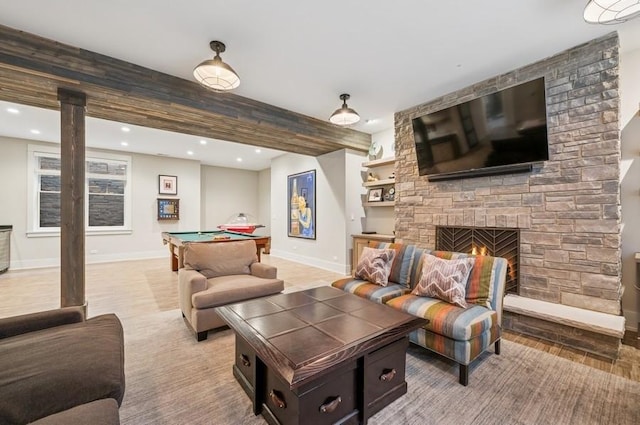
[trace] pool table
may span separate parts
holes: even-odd
[[[262,236],[224,230],[216,230],[214,231],[167,232],[162,232],[163,243],[169,247],[171,262],[171,270],[176,271],[180,268],[184,267],[183,258],[184,246],[189,243],[218,243],[231,242],[250,239],[256,242],[258,262],[261,258],[261,249],[268,255],[270,248],[270,236]]]

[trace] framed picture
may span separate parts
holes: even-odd
[[[288,194],[287,198],[288,208],[288,236],[309,239],[316,239],[316,228],[315,223],[316,201],[315,197],[316,189],[316,169],[304,172],[287,176]]]
[[[369,202],[373,202],[382,201],[382,198],[383,188],[372,188],[374,189],[369,189],[368,196],[368,200]]]
[[[177,195],[177,176],[159,175],[159,189],[158,193],[168,195]]]
[[[179,199],[171,198],[157,198],[157,220],[179,220]]]

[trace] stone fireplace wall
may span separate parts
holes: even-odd
[[[616,315],[620,314],[621,280],[620,190],[620,150],[618,74],[619,42],[617,34],[613,33],[554,56],[395,114],[396,187],[395,222],[396,238],[433,249],[435,242],[435,225],[520,228],[520,296]],[[430,182],[418,173],[411,120],[416,117],[541,76],[545,77],[550,160],[533,167],[533,172],[435,182]]]

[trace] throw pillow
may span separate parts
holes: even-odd
[[[466,283],[475,261],[474,257],[449,260],[442,259],[429,254],[424,254],[422,273],[420,280],[412,292],[413,295],[433,297],[445,301],[463,308],[467,307],[465,296]]]
[[[387,286],[392,263],[396,253],[396,251],[392,249],[379,249],[364,247],[355,270],[355,278],[369,281],[369,282],[383,286]]]
[[[475,258],[475,262],[466,285],[466,291],[465,296],[466,302],[484,306],[493,309],[491,300],[495,301],[495,295],[493,295],[496,283],[496,276],[498,276],[501,263],[496,257],[458,253],[446,251],[433,251],[432,254],[440,258],[447,259],[455,259],[473,257]]]
[[[391,268],[388,281],[409,287],[410,272],[411,272],[416,247],[413,245],[398,243],[378,242],[370,241],[368,246],[372,248],[383,249],[392,249],[396,251],[396,254],[391,265]]]

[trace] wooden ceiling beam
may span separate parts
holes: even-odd
[[[198,136],[223,140],[314,156],[320,155],[344,148],[367,153],[371,140],[370,135],[230,93],[217,93],[206,89],[196,83],[113,58],[0,25],[0,100],[58,110],[57,91],[59,87],[87,93],[87,116]]]

